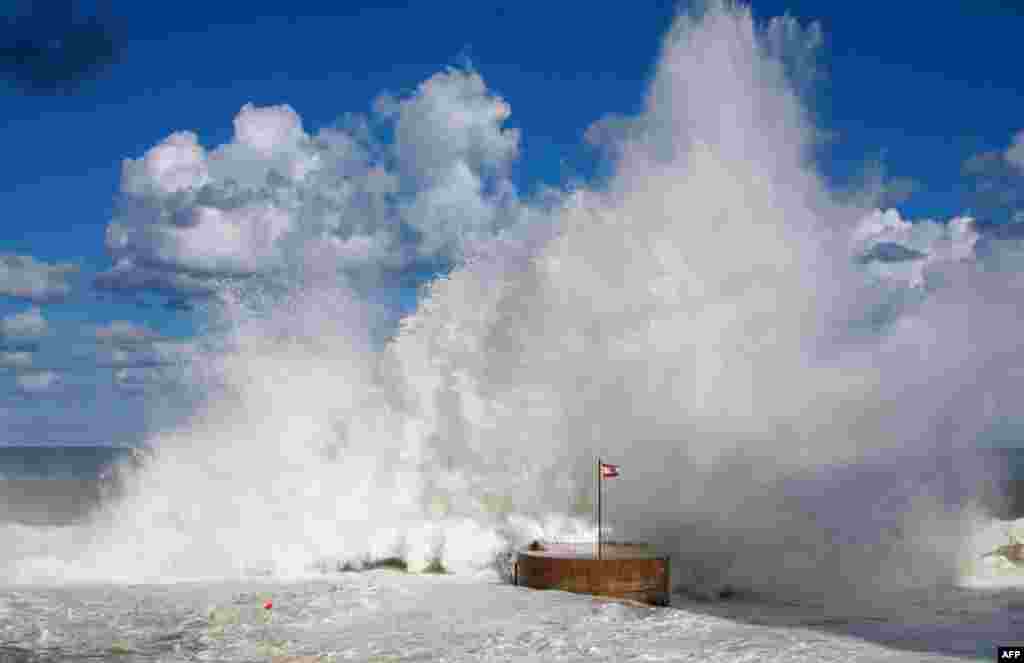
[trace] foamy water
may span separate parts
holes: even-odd
[[[913,661],[990,660],[996,643],[1007,643],[1024,623],[1020,594],[946,592],[923,603],[917,595],[874,611],[829,611],[818,606],[780,605],[739,601],[700,603],[675,595],[672,608],[655,608],[553,591],[537,591],[460,576],[410,575],[388,571],[328,575],[315,580],[285,582],[260,579],[162,585],[110,585],[0,588],[0,654],[26,660],[38,655],[57,659],[87,656],[132,661],[218,660],[381,661],[677,660],[740,661],[766,658],[784,661]]]

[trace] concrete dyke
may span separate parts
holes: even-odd
[[[597,558],[595,544],[548,544],[536,542],[518,553],[514,574],[515,585],[538,589],[554,589],[576,593],[630,600],[652,605],[667,606],[670,600],[669,587],[670,569],[668,556],[659,554],[643,543],[606,543],[602,545],[601,560]]]

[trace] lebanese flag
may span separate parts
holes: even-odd
[[[601,477],[605,479],[619,476],[619,466],[617,465],[607,464],[602,462],[600,465],[600,473]]]

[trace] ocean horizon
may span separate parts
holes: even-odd
[[[17,479],[96,478],[106,465],[122,458],[133,449],[143,445],[87,443],[50,443],[20,444],[0,444],[0,479]],[[1024,447],[978,447],[978,455],[992,455],[1008,468],[1008,478],[1024,481]]]

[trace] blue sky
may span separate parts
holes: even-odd
[[[0,310],[5,319],[6,373],[0,377],[0,415],[8,424],[8,442],[81,441],[137,441],[140,431],[155,425],[150,411],[125,405],[130,374],[119,382],[110,372],[162,363],[175,349],[149,347],[188,339],[196,331],[195,292],[178,282],[164,287],[114,274],[115,290],[97,285],[119,259],[107,242],[110,221],[136,213],[118,208],[125,159],[139,159],[174,132],[191,131],[208,151],[232,141],[235,118],[246,103],[258,108],[287,104],[296,112],[307,135],[325,128],[357,126],[350,114],[371,115],[382,93],[398,100],[414,98],[419,85],[451,66],[476,71],[488,91],[512,108],[504,127],[519,130],[515,158],[488,144],[522,195],[600,176],[604,163],[584,138],[589,126],[610,114],[640,113],[664,35],[676,13],[676,3],[539,3],[374,3],[367,8],[348,2],[340,15],[336,3],[130,3],[113,0],[100,9],[117,53],[79,80],[63,81],[56,92],[25,82],[41,73],[6,53],[3,63],[0,181],[5,223],[0,252],[9,257]],[[754,2],[754,17],[765,19],[788,12],[805,24],[818,20],[825,40],[816,64],[818,77],[805,98],[819,126],[832,136],[819,153],[821,172],[840,190],[860,191],[874,175],[876,204],[897,207],[903,219],[948,219],[973,212],[979,224],[1005,224],[1023,204],[1020,175],[1011,162],[1015,135],[1024,128],[1024,81],[1010,53],[1024,31],[1024,12],[1017,3],[983,0],[934,4],[892,3]],[[14,2],[4,35],[28,35],[40,44],[73,43],[77,28],[59,19],[65,2]],[[381,300],[409,307],[415,298],[411,284],[428,276],[445,258],[399,263],[407,278],[378,283]],[[208,256],[193,263],[149,245],[147,255],[186,274],[260,269],[260,264]],[[70,54],[71,71],[83,68],[93,54],[86,49]],[[97,421],[95,412],[116,412],[117,425]],[[374,126],[385,144],[394,128]],[[124,256],[138,258],[139,237]],[[47,329],[37,338],[41,314]]]

